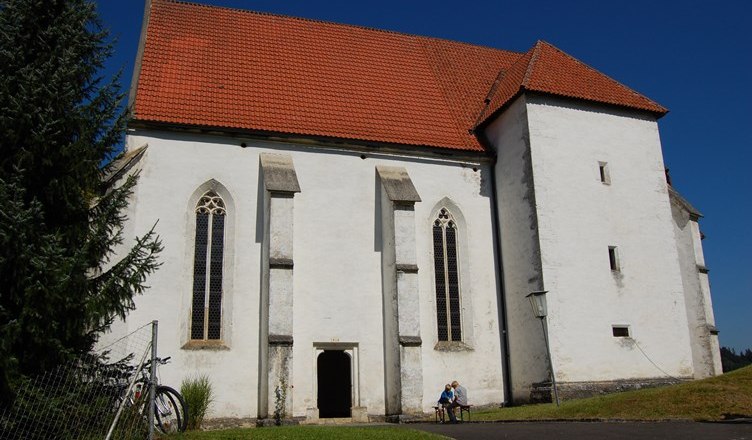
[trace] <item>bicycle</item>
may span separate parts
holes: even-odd
[[[180,393],[173,388],[159,383],[158,375],[155,374],[154,414],[155,418],[154,422],[157,429],[160,433],[165,434],[180,432],[184,432],[187,427],[187,422],[188,410],[186,402]],[[149,374],[151,365],[150,361],[145,363],[141,370],[142,377],[137,381],[141,392],[148,392]],[[166,365],[172,357],[167,357],[163,359],[155,358],[156,366]]]
[[[158,375],[155,373],[154,384],[154,427],[162,434],[168,434],[186,431],[188,411],[187,405],[181,394],[173,388],[159,383]],[[145,400],[149,398],[149,390],[151,366],[151,361],[148,361],[141,366],[139,373],[141,377],[135,380],[133,387],[129,395],[125,395],[128,387],[124,384],[118,385],[121,404],[125,404],[128,407],[136,408],[141,417],[148,417],[146,410]],[[157,367],[169,363],[170,357],[155,359]]]

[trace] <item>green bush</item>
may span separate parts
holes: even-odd
[[[188,415],[187,418],[188,422],[187,429],[191,430],[195,430],[200,428],[207,412],[213,401],[213,392],[211,383],[207,375],[202,374],[184,379],[181,384],[181,393],[186,403]]]

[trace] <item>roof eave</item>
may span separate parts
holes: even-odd
[[[702,213],[698,210],[675,189],[670,184],[668,187],[670,197],[678,204],[684,208],[695,221],[700,220],[698,219],[704,217]]]
[[[135,107],[135,102],[141,70],[144,50],[147,36],[147,32],[151,11],[152,0],[144,0],[144,8],[141,32],[140,34],[138,46],[132,77],[128,98],[128,108],[132,111]]]
[[[129,121],[128,128],[134,130],[140,129],[227,136],[243,139],[252,139],[299,144],[368,154],[381,153],[421,157],[439,157],[461,161],[487,162],[491,157],[489,150],[470,150],[459,147],[409,144],[384,142],[294,133],[200,125],[183,124],[139,119],[135,117]]]
[[[504,102],[502,105],[487,116],[479,123],[473,128],[473,132],[477,135],[478,131],[482,131],[502,113],[515,101],[526,92],[522,87],[517,92]]]
[[[659,106],[661,109],[660,111],[634,107],[623,105],[588,99],[568,96],[554,93],[534,90],[528,90],[522,86],[514,95],[507,100],[497,109],[486,117],[478,124],[474,127],[473,132],[484,129],[518,98],[522,95],[544,95],[553,96],[559,98],[599,105],[626,110],[650,114],[656,118],[656,120],[661,118],[667,114],[669,110]]]

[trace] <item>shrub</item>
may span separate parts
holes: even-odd
[[[181,384],[181,393],[186,403],[188,410],[187,421],[188,419],[187,429],[191,430],[195,430],[200,428],[207,412],[213,401],[213,392],[211,383],[207,375],[203,374],[184,379]]]

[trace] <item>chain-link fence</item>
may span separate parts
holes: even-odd
[[[153,404],[147,405],[153,399],[149,387],[153,361],[156,356],[156,336],[157,322],[154,321],[105,346],[73,362],[23,382],[18,388],[12,405],[0,411],[0,439],[65,439],[142,439],[153,438]]]

